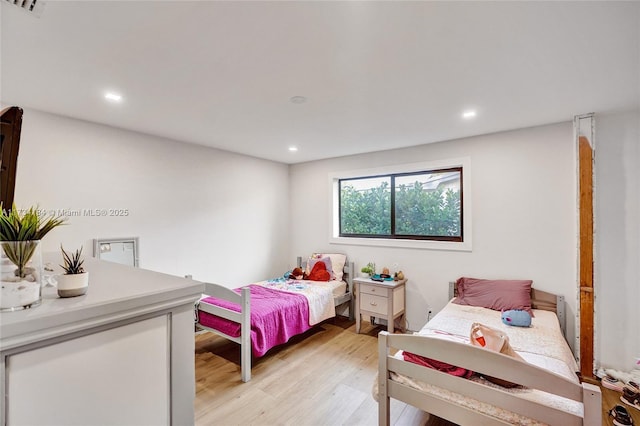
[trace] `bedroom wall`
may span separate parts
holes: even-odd
[[[634,364],[634,358],[640,358],[639,310],[640,306],[640,173],[640,111],[629,112],[596,116],[595,172],[596,176],[595,207],[595,236],[596,252],[595,257],[596,325],[596,338],[595,357],[598,365],[625,371],[640,367]]]
[[[92,255],[92,238],[140,237],[140,267],[180,276],[192,274],[194,279],[221,283],[231,287],[278,274],[288,266],[287,252],[288,212],[283,206],[288,198],[288,169],[286,165],[222,151],[67,118],[25,108],[16,182],[16,203],[20,208],[38,204],[42,209],[80,213],[68,217],[68,224],[53,231],[43,240],[44,250],[58,251],[61,242],[68,250],[84,245],[85,254]],[[128,216],[88,216],[84,209],[128,209]]]
[[[409,279],[407,286],[407,308],[408,328],[418,330],[427,320],[429,309],[435,314],[448,301],[448,282],[462,276],[532,279],[537,288],[565,295],[569,312],[568,318],[569,340],[573,344],[576,308],[576,169],[572,122],[467,138],[409,148],[300,164],[291,166],[292,219],[291,224],[291,256],[319,251],[345,252],[355,262],[357,269],[372,260],[380,267],[397,263]],[[452,158],[470,157],[472,174],[473,248],[471,252],[430,250],[329,244],[330,214],[329,173]]]

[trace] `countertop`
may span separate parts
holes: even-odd
[[[0,313],[0,350],[5,350],[49,338],[122,320],[197,300],[203,291],[203,283],[193,280],[91,258],[85,258],[85,270],[89,272],[89,288],[85,295],[68,298],[59,298],[55,287],[43,287],[43,300],[39,306],[19,311]],[[58,253],[43,254],[43,261],[54,267],[54,272],[45,272],[45,274],[61,274],[61,259]]]

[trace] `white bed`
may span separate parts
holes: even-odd
[[[530,328],[506,326],[502,323],[500,312],[480,307],[458,305],[451,302],[415,335],[391,335],[382,331],[379,336],[379,372],[378,381],[379,425],[389,425],[389,399],[394,398],[415,406],[435,415],[462,425],[495,424],[540,425],[601,425],[601,395],[598,387],[579,382],[576,373],[579,369],[563,335],[561,325],[564,314],[561,308],[560,316],[556,315],[557,296],[535,290],[532,297],[534,317]],[[525,362],[469,344],[469,330],[475,321],[507,332],[512,347],[524,358]],[[402,350],[484,374],[524,385],[511,389],[498,386],[475,374],[471,380],[458,377],[403,360]],[[394,349],[401,350],[394,354]]]
[[[239,336],[234,336],[217,329],[204,325],[197,320],[198,327],[214,333],[240,344],[241,358],[241,378],[244,383],[251,379],[251,365],[252,345],[250,337],[251,333],[251,295],[248,287],[243,288],[240,293],[221,285],[209,283],[204,283],[204,291],[206,295],[240,306],[240,312],[200,301],[196,306],[196,318],[200,318],[203,313],[213,315],[231,321],[240,325]],[[325,282],[311,281],[300,281],[301,286],[308,287],[321,287],[314,295],[308,295],[310,289],[304,289],[305,296],[309,296],[309,321],[311,325],[336,315],[336,307],[348,305],[349,318],[353,320],[354,310],[353,285],[354,263],[345,260],[342,268],[342,279]],[[276,282],[265,281],[258,284],[270,289],[288,291],[287,286],[295,287],[298,281]],[[329,294],[328,301],[329,305],[333,301],[330,314],[328,307],[322,302],[323,294]],[[306,266],[301,257],[297,257],[297,266],[302,267]]]

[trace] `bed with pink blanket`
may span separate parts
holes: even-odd
[[[331,281],[319,281],[288,279],[275,279],[255,283],[233,290],[220,285],[205,283],[205,297],[200,300],[196,307],[196,320],[199,328],[216,333],[241,345],[241,379],[245,382],[251,379],[251,356],[260,357],[266,354],[271,348],[287,342],[292,337],[303,333],[318,324],[336,315],[336,307],[349,304],[349,315],[353,315],[352,279],[353,273],[353,262],[334,262],[340,270]],[[298,257],[298,265],[302,265],[302,259]]]

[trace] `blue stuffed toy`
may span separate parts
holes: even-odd
[[[512,326],[526,327],[530,327],[531,323],[531,315],[527,311],[521,310],[510,310],[502,312],[501,318],[504,324]]]

